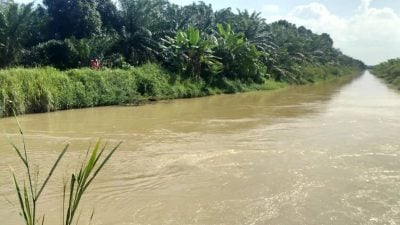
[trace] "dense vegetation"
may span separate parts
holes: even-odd
[[[0,70],[0,102],[4,109],[0,111],[0,117],[13,115],[13,109],[17,114],[47,112],[58,110],[99,106],[123,104],[136,104],[146,101],[178,98],[197,97],[222,93],[232,93],[250,90],[264,90],[275,89],[285,84],[270,81],[259,84],[253,83],[245,83],[223,79],[214,87],[207,84],[203,81],[183,80],[172,73],[155,64],[146,64],[140,67],[127,70],[117,69],[111,69],[97,71],[89,69],[73,69],[65,71],[60,71],[53,68],[27,69],[14,69]]]
[[[400,59],[392,59],[378,65],[374,66],[372,70],[373,74],[379,77],[384,79],[385,81],[399,89],[400,89]]]
[[[21,67],[47,67],[43,69],[5,69],[0,72],[0,103],[2,116],[9,115],[11,104],[16,107],[18,113],[41,112],[72,108],[136,102],[141,99],[152,99],[199,96],[217,93],[270,88],[278,82],[293,84],[302,84],[312,82],[332,76],[339,76],[363,68],[364,64],[343,54],[333,47],[333,42],[328,34],[318,35],[303,27],[298,27],[286,21],[280,21],[269,24],[256,12],[240,11],[234,13],[230,8],[214,11],[211,6],[201,2],[182,7],[163,0],[119,0],[117,5],[111,0],[44,0],[43,5],[19,4],[10,1],[0,1],[0,68]],[[99,71],[77,68],[88,67],[90,59],[100,59],[103,69]]]

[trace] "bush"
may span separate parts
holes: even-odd
[[[56,40],[52,40],[42,43],[41,43],[34,47],[25,54],[23,58],[24,65],[35,66],[41,66],[46,65],[55,67],[59,69],[65,69],[70,68],[73,66],[77,66],[77,53],[74,48],[70,43],[64,41]]]
[[[86,68],[63,71],[49,67],[37,69],[27,69],[19,68],[0,70],[0,117],[13,115],[13,107],[17,114],[46,112],[77,108],[137,103],[144,101],[165,99],[197,97],[223,93],[234,93],[253,90],[267,90],[282,87],[281,83],[261,78],[257,83],[251,80],[245,81],[239,78],[235,79],[222,78],[216,79],[211,83],[202,80],[183,78],[177,74],[172,74],[157,64],[146,64],[140,67],[125,69],[106,69],[97,71]],[[307,80],[304,82],[313,82],[321,80],[325,77],[337,77],[336,72],[340,75],[350,74],[352,68],[343,68],[316,66],[307,66],[299,70]]]
[[[400,59],[392,59],[380,64],[373,67],[372,72],[373,73],[377,76],[383,78],[386,82],[391,84],[400,89]]]
[[[154,64],[146,64],[141,67],[124,70],[119,69],[113,70],[108,69],[97,71],[86,68],[61,71],[53,68],[29,69],[18,68],[14,69],[0,70],[0,117],[8,116],[12,115],[13,106],[18,114],[46,112],[76,108],[135,103],[142,101],[150,100],[167,99],[181,97],[194,97],[206,95],[207,93],[203,91],[205,86],[204,82],[196,82],[188,80],[182,83],[178,80],[172,79],[173,76],[159,66]]]

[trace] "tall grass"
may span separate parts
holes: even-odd
[[[87,154],[88,158],[85,163],[83,163],[78,172],[71,175],[69,186],[65,183],[63,190],[63,213],[64,225],[71,225],[74,221],[75,216],[80,202],[83,196],[87,189],[101,170],[121,144],[116,145],[103,159],[102,156],[105,152],[106,146],[100,148],[100,141],[98,141],[93,149]],[[69,189],[69,191],[66,190]]]
[[[211,83],[200,80],[185,79],[178,75],[169,72],[156,64],[146,64],[140,67],[125,70],[115,69],[108,69],[97,71],[85,68],[62,71],[49,67],[29,69],[19,68],[0,70],[0,117],[11,116],[13,107],[18,114],[46,112],[69,109],[124,104],[135,104],[145,101],[167,99],[196,97],[224,93],[232,93],[255,90],[267,90],[286,86],[271,80],[263,80],[259,83],[249,81],[235,80],[220,77]],[[307,83],[348,74],[351,69],[345,67],[325,66],[306,66],[299,68],[299,79],[303,83]]]
[[[154,64],[148,64],[138,68],[133,68],[126,70],[106,70],[96,71],[88,69],[76,69],[65,71],[60,71],[53,68],[44,68],[26,69],[20,68],[0,70],[0,117],[12,116],[14,107],[17,114],[46,112],[76,108],[136,103],[144,101],[185,97],[194,97],[209,94],[204,92],[203,86],[193,85],[190,81],[181,82],[172,78],[174,77],[159,66]],[[186,82],[192,85],[186,85]]]
[[[44,190],[47,186],[49,181],[68,149],[70,145],[66,145],[57,158],[43,182],[38,181],[40,171],[32,172],[32,163],[27,154],[27,147],[24,134],[17,119],[17,122],[22,140],[23,147],[21,148],[17,147],[14,143],[10,142],[14,150],[24,166],[26,176],[23,180],[23,183],[18,181],[13,170],[12,175],[16,193],[17,195],[20,209],[20,213],[26,225],[30,225],[45,224],[45,215],[38,218],[37,214],[38,204],[37,204]],[[69,185],[64,183],[63,194],[63,225],[71,225],[75,220],[75,216],[82,198],[90,185],[112,156],[119,147],[121,143],[117,145],[110,151],[106,154],[106,145],[100,148],[100,139],[92,150],[88,149],[86,160],[82,163],[78,172],[71,175]]]
[[[388,83],[399,89],[400,89],[400,59],[392,59],[387,61],[373,67],[372,72],[375,75],[381,78],[382,78]]]
[[[348,75],[351,75],[355,73],[359,73],[360,69],[357,67],[349,67],[330,65],[306,65],[299,68],[299,75],[298,79],[300,80],[300,83],[318,83],[318,82],[331,80],[336,78]]]
[[[11,100],[18,114],[28,113],[47,112],[66,109],[121,104],[129,103],[140,100],[144,98],[158,98],[168,96],[165,92],[168,82],[167,78],[159,79],[167,76],[158,76],[163,71],[155,65],[149,64],[140,69],[95,71],[88,69],[76,69],[63,72],[52,68],[28,69],[9,69],[0,71],[0,98],[1,116],[8,116],[12,115],[12,108],[6,104]]]

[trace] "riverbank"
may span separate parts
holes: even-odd
[[[383,79],[383,80],[392,86],[400,90],[400,59],[392,59],[380,64],[373,67],[371,71],[374,75],[378,77]]]
[[[97,71],[89,69],[76,69],[61,71],[50,67],[29,69],[19,68],[0,70],[0,117],[12,116],[14,108],[17,114],[38,113],[79,108],[116,105],[134,105],[152,101],[171,99],[199,97],[218,94],[265,90],[272,90],[289,86],[284,82],[280,82],[270,79],[265,79],[258,83],[221,78],[211,82],[206,82],[202,80],[184,79],[180,76],[169,72],[156,64],[146,64],[142,66],[125,70],[113,70],[107,69]],[[318,66],[302,67],[302,75],[303,83],[316,83],[330,80],[347,75],[358,73],[357,69],[348,67]]]

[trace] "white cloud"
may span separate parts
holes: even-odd
[[[310,28],[318,32],[323,32],[330,33],[331,30],[342,32],[347,29],[348,26],[347,21],[333,14],[322,4],[313,2],[307,5],[303,5],[295,7],[289,14],[289,18],[295,22],[305,25]],[[337,39],[342,39],[343,41],[344,36],[338,36]]]
[[[363,12],[364,11],[368,10],[371,4],[372,0],[361,0],[361,3],[359,7],[359,10]]]
[[[383,61],[387,59],[400,56],[400,16],[392,8],[375,8],[371,7],[371,0],[361,0],[359,7],[351,18],[342,18],[332,13],[327,7],[320,3],[315,2],[305,5],[300,5],[293,8],[284,19],[297,24],[306,26],[316,32],[320,33],[324,32],[329,33],[335,42],[335,46],[339,48],[345,53],[354,57],[362,60],[368,64],[375,64]],[[276,17],[267,18],[270,22],[272,18],[276,21]]]

